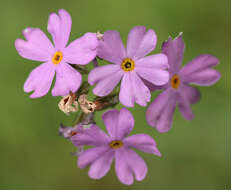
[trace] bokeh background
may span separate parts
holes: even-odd
[[[231,92],[230,88],[231,60],[230,46],[231,42],[231,13],[230,9],[231,1],[225,0],[140,0],[91,0],[57,0],[53,1],[45,0],[20,0],[16,1],[8,0],[0,0],[0,19],[1,23],[0,36],[0,56],[1,60],[0,79],[0,128],[0,190],[67,190],[86,189],[99,190],[106,189],[115,190],[119,189],[174,190],[227,190],[231,189],[231,128],[230,103]],[[149,170],[148,174],[144,181],[135,183],[131,186],[122,185],[117,179],[114,170],[114,164],[108,175],[100,180],[92,180],[87,177],[87,170],[78,169],[76,165],[76,158],[70,154],[76,150],[72,144],[58,135],[58,127],[61,122],[67,125],[71,125],[76,115],[66,116],[57,108],[60,97],[52,97],[50,93],[46,97],[30,100],[27,94],[23,92],[23,84],[31,70],[39,64],[22,58],[17,53],[13,44],[16,38],[22,38],[21,31],[27,26],[39,27],[46,31],[48,16],[50,12],[56,11],[60,8],[64,8],[71,14],[73,21],[71,40],[87,32],[104,31],[110,29],[119,30],[125,42],[129,30],[136,25],[144,25],[155,30],[158,36],[158,46],[154,52],[159,52],[162,42],[167,39],[169,35],[176,37],[182,31],[186,46],[184,58],[184,63],[203,53],[209,53],[218,57],[221,63],[217,68],[222,74],[221,80],[215,85],[211,87],[199,87],[202,94],[201,101],[192,107],[196,118],[190,122],[183,119],[177,110],[174,116],[174,122],[172,130],[165,134],[160,134],[145,122],[145,109],[138,106],[131,110],[135,116],[136,122],[134,133],[147,133],[154,136],[164,157],[160,158],[147,154],[141,154],[148,164]],[[97,122],[104,129],[101,119],[101,113],[97,113]],[[157,94],[153,93],[153,99]]]

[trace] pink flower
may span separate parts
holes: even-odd
[[[168,84],[162,86],[163,91],[158,96],[151,104],[148,108],[146,113],[146,117],[147,121],[151,126],[156,128],[161,133],[167,132],[172,128],[173,115],[177,104],[182,115],[185,119],[189,120],[193,119],[194,115],[192,112],[190,105],[198,102],[200,98],[200,92],[196,88],[191,86],[191,84],[202,86],[210,86],[216,83],[220,78],[220,73],[212,68],[219,64],[219,60],[215,57],[208,54],[204,54],[197,57],[181,68],[182,61],[183,57],[185,44],[182,38],[182,33],[177,38],[173,39],[170,37],[167,41],[163,43],[162,50],[168,57],[170,68],[169,67],[170,76],[170,80]]]
[[[162,53],[148,56],[145,56],[155,49],[157,37],[154,31],[150,29],[146,33],[146,28],[143,26],[137,26],[132,29],[128,35],[127,46],[126,50],[120,38],[120,34],[116,31],[107,31],[104,33],[103,40],[100,41],[97,51],[97,55],[101,58],[113,63],[108,65],[97,67],[91,71],[88,77],[88,82],[92,85],[96,84],[96,86],[93,90],[94,94],[101,96],[105,96],[112,92],[116,85],[121,81],[121,84],[119,98],[122,104],[128,107],[133,107],[135,102],[142,106],[146,106],[151,97],[150,91],[143,81],[148,81],[153,84],[158,85],[163,85],[167,83],[169,79],[169,74],[166,70],[168,67],[168,63],[167,56]]]
[[[72,42],[66,47],[69,37],[72,23],[71,16],[65,10],[61,9],[58,15],[54,13],[50,13],[47,30],[52,36],[54,42],[54,46],[43,32],[38,28],[27,28],[22,32],[26,40],[18,39],[15,42],[15,46],[19,54],[23,57],[27,59],[43,62],[43,63],[31,72],[24,85],[24,91],[27,92],[35,91],[30,97],[33,98],[37,98],[46,95],[48,92],[52,83],[55,74],[56,72],[56,81],[52,93],[53,96],[64,96],[70,92],[76,92],[80,86],[82,79],[81,75],[70,65],[67,63],[74,64],[78,64],[83,65],[87,64],[94,59],[96,55],[97,39],[95,33],[88,33]]]
[[[158,156],[162,156],[156,146],[156,142],[149,135],[143,134],[138,134],[131,136],[127,137],[132,130],[134,126],[134,119],[132,115],[126,108],[122,108],[120,111],[116,110],[110,110],[104,113],[102,117],[108,133],[109,133],[109,136],[105,134],[102,130],[95,125],[92,125],[89,129],[85,129],[83,133],[78,133],[71,138],[73,144],[78,147],[87,145],[88,146],[93,146],[95,147],[82,151],[78,156],[78,168],[84,168],[90,165],[90,168],[88,173],[89,177],[95,179],[99,179],[106,175],[110,168],[113,159],[115,159],[115,169],[119,180],[123,183],[129,185],[133,183],[134,179],[133,175],[135,176],[136,180],[140,181],[144,179],[146,175],[147,171],[147,166],[143,159],[134,151],[132,149],[134,148],[144,152],[150,153]]]

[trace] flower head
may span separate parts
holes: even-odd
[[[212,85],[217,82],[220,78],[220,73],[212,68],[215,65],[219,64],[219,60],[215,57],[207,54],[201,55],[197,57],[184,66],[185,67],[180,68],[182,62],[184,50],[184,44],[181,33],[177,38],[173,40],[169,37],[168,41],[164,42],[162,48],[162,52],[168,56],[169,69],[170,75],[170,79],[168,83],[162,87],[164,90],[152,103],[147,110],[146,117],[148,122],[150,126],[156,127],[159,132],[165,132],[169,131],[172,125],[173,114],[175,110],[177,104],[178,104],[179,110],[185,119],[189,120],[193,119],[194,116],[190,107],[191,104],[198,102],[200,98],[200,94],[198,90],[190,85],[191,84],[202,86],[208,86]]]
[[[88,33],[72,42],[67,47],[67,44],[70,34],[72,22],[71,17],[65,10],[61,9],[58,15],[54,13],[50,13],[47,30],[51,35],[54,42],[54,46],[44,33],[38,28],[27,28],[22,32],[26,40],[18,39],[15,42],[15,46],[19,54],[23,57],[27,59],[43,62],[43,63],[31,72],[24,85],[24,91],[27,92],[35,91],[30,97],[33,98],[37,98],[45,95],[49,90],[56,72],[56,81],[52,93],[53,96],[66,96],[70,91],[73,92],[77,91],[81,83],[82,79],[80,73],[73,68],[70,64],[76,64],[85,65],[94,59],[96,55],[96,49],[98,42],[95,33]]]
[[[136,179],[136,180],[140,181],[144,179],[146,175],[147,171],[147,167],[144,161],[136,152],[132,150],[133,148],[159,156],[162,156],[157,148],[155,141],[149,136],[145,134],[139,134],[127,137],[132,130],[134,125],[134,119],[131,113],[127,109],[123,108],[120,111],[116,110],[110,110],[105,113],[102,117],[108,133],[109,133],[109,136],[107,135],[100,129],[96,125],[92,125],[89,130],[85,129],[84,133],[79,133],[71,138],[73,144],[79,147],[86,145],[93,146],[95,147],[85,150],[79,154],[78,159],[78,164],[79,168],[84,168],[90,165],[90,168],[88,173],[91,178],[95,179],[99,179],[106,175],[110,168],[113,159],[115,159],[115,168],[118,178],[122,183],[127,184],[132,184],[134,180],[133,173]]]
[[[166,55],[162,54],[163,53],[147,56],[145,56],[155,49],[157,38],[155,32],[151,29],[146,32],[146,28],[142,26],[137,26],[130,31],[127,42],[127,46],[126,50],[120,38],[120,34],[116,31],[106,31],[103,36],[103,40],[99,40],[99,45],[97,51],[97,55],[101,58],[113,63],[105,66],[99,66],[92,70],[89,75],[88,80],[91,85],[96,84],[96,86],[93,91],[97,96],[107,96],[121,80],[121,85],[119,97],[121,103],[126,106],[133,107],[135,102],[144,107],[150,100],[151,95],[149,90],[143,81],[148,81],[153,84],[158,85],[163,85],[167,83],[169,79],[169,75],[166,70],[168,67],[168,61]]]

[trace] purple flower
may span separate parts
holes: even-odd
[[[203,86],[209,86],[217,82],[220,78],[220,73],[212,68],[214,66],[218,64],[219,60],[215,57],[211,55],[206,54],[198,56],[187,64],[182,68],[180,68],[182,62],[184,50],[184,44],[181,33],[177,38],[173,40],[169,37],[168,41],[164,42],[162,48],[162,52],[168,56],[168,62],[170,66],[169,70],[170,74],[170,79],[168,84],[163,87],[164,91],[154,100],[147,110],[146,117],[149,124],[154,127],[160,132],[166,132],[170,130],[172,125],[173,114],[175,110],[177,104],[178,104],[179,110],[185,119],[189,120],[193,119],[194,116],[190,107],[190,105],[195,103],[199,101],[200,97],[199,91],[195,88],[189,85],[192,84]]]
[[[96,54],[97,41],[96,34],[92,33],[87,33],[80,38],[75,40],[66,47],[70,34],[72,22],[71,17],[67,11],[60,9],[58,15],[54,13],[50,14],[48,22],[48,31],[51,35],[54,42],[54,46],[43,32],[38,28],[27,28],[22,32],[26,40],[18,39],[15,42],[15,46],[19,54],[23,57],[27,59],[43,62],[45,62],[31,72],[24,85],[24,91],[27,92],[35,91],[30,97],[33,98],[37,98],[45,95],[49,90],[56,72],[56,81],[52,93],[53,96],[66,96],[70,91],[73,92],[77,91],[81,83],[82,79],[81,75],[71,66],[67,63],[85,65],[95,58]]]
[[[82,124],[78,124],[73,127],[67,126],[62,125],[64,124],[60,124],[59,131],[60,136],[62,136],[66,139],[70,139],[73,136],[79,133],[85,132],[84,131],[84,126],[83,128]]]
[[[112,162],[115,157],[115,167],[116,173],[118,177],[121,182],[128,185],[133,183],[133,173],[136,179],[136,180],[140,181],[144,179],[146,175],[147,171],[147,167],[143,159],[134,151],[131,149],[134,148],[146,152],[161,156],[159,150],[157,149],[155,141],[149,136],[145,134],[139,134],[127,137],[128,134],[132,131],[134,124],[134,119],[131,113],[127,109],[123,108],[119,111],[117,110],[110,110],[104,113],[102,117],[107,130],[110,136],[107,135],[100,129],[95,125],[92,125],[90,129],[86,130],[82,133],[77,134],[71,138],[73,144],[79,147],[80,146],[88,145],[89,146],[94,146],[94,148],[87,149],[80,153],[78,159],[78,168],[84,168],[90,165],[90,168],[88,173],[89,177],[95,179],[99,179],[106,175],[110,168]]]
[[[150,91],[143,81],[148,81],[156,85],[163,85],[167,83],[169,79],[169,74],[166,70],[168,67],[168,61],[166,56],[162,53],[144,57],[150,52],[155,49],[157,38],[155,32],[151,29],[146,32],[146,28],[143,26],[137,26],[132,29],[128,36],[126,51],[120,38],[120,34],[116,31],[107,31],[104,33],[103,40],[100,41],[97,50],[97,55],[101,58],[113,63],[108,65],[97,67],[91,71],[88,77],[88,81],[91,85],[96,84],[96,86],[93,90],[94,94],[101,96],[105,96],[109,94],[122,79],[121,84],[119,98],[122,104],[128,107],[133,107],[135,102],[142,106],[146,106],[147,102],[149,102],[151,96]]]

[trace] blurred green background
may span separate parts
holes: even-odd
[[[106,189],[115,190],[119,189],[174,190],[227,190],[231,189],[231,129],[230,102],[231,92],[230,88],[231,60],[230,46],[231,40],[231,1],[225,0],[216,1],[210,0],[127,0],[91,0],[57,0],[53,1],[43,0],[36,1],[26,0],[13,1],[0,0],[0,19],[1,23],[0,36],[1,59],[0,80],[1,97],[0,122],[0,190],[67,190],[86,189],[99,190]],[[196,117],[190,122],[183,119],[177,110],[174,116],[174,122],[172,130],[165,134],[160,134],[154,129],[147,125],[145,118],[145,109],[137,106],[132,111],[136,120],[134,133],[147,133],[154,136],[164,157],[160,158],[147,154],[141,154],[148,164],[149,170],[148,174],[144,181],[135,183],[131,187],[120,184],[116,177],[113,165],[111,170],[107,176],[100,180],[92,180],[87,177],[87,170],[79,170],[76,165],[76,158],[70,154],[76,150],[72,144],[58,135],[58,128],[61,121],[68,126],[74,121],[74,115],[67,117],[57,107],[60,98],[51,96],[50,92],[46,97],[31,100],[23,90],[23,84],[31,70],[39,64],[22,58],[17,53],[13,44],[16,38],[22,38],[21,31],[26,27],[40,27],[46,32],[47,22],[49,13],[63,8],[70,12],[73,22],[71,40],[87,32],[104,31],[110,29],[121,31],[122,39],[126,40],[129,30],[136,25],[144,25],[155,30],[158,36],[158,46],[154,53],[160,51],[161,43],[171,35],[175,37],[180,32],[184,32],[183,36],[186,44],[186,50],[184,58],[184,63],[203,53],[209,53],[218,57],[221,63],[217,68],[222,74],[221,80],[215,85],[211,87],[199,87],[203,97],[200,102],[192,107]],[[101,113],[97,113],[98,124],[103,128],[101,117]],[[154,93],[153,98],[157,95]]]

